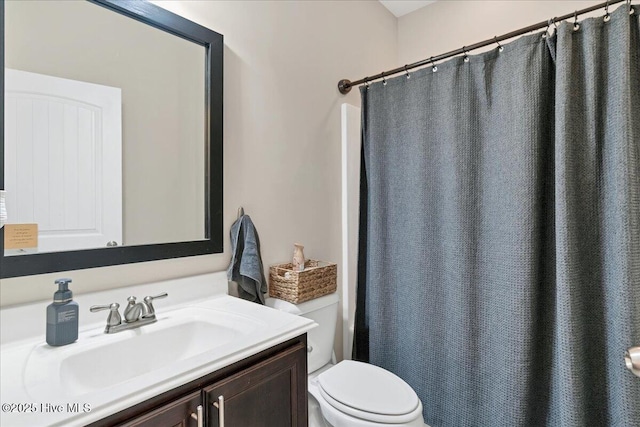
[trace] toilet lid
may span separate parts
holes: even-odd
[[[350,415],[360,418],[378,422],[385,422],[389,423],[410,421],[421,413],[422,409],[418,397],[413,389],[399,377],[386,370],[376,366],[355,361],[345,360],[319,375],[318,379],[319,389],[325,400],[337,409]]]

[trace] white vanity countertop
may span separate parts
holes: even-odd
[[[80,307],[80,331],[78,341],[67,346],[51,347],[45,343],[47,301],[0,309],[0,399],[2,406],[0,425],[9,427],[28,426],[82,426],[106,417],[309,331],[317,325],[312,321],[227,295],[227,281],[224,272],[74,296]],[[121,315],[128,296],[133,295],[140,301],[144,296],[158,294],[166,291],[170,296],[154,302],[158,319],[156,323],[113,334],[103,334],[108,311],[89,313],[89,306],[119,302]],[[175,337],[180,343],[168,339],[157,352],[144,344],[157,345],[157,337]],[[193,329],[182,329],[187,324]]]

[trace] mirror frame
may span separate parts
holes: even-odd
[[[205,240],[67,251],[30,254],[4,257],[4,227],[0,229],[0,278],[7,278],[158,260],[201,255],[223,252],[223,39],[222,35],[146,1],[134,0],[86,0],[92,3],[203,46],[205,50],[205,166]],[[4,106],[4,69],[5,13],[4,0],[0,0],[0,104]],[[4,189],[4,113],[0,115],[0,189]]]

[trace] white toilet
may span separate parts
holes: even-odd
[[[332,362],[334,338],[337,319],[339,297],[335,293],[300,304],[292,304],[285,301],[270,298],[265,302],[270,307],[312,319],[319,325],[308,333],[309,427],[425,427],[422,411],[422,404],[415,392],[409,385],[396,375],[379,367],[365,363],[347,360],[334,365]]]

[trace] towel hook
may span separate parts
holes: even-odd
[[[244,209],[242,206],[238,208],[237,215],[237,219],[239,219],[243,216],[245,215]]]

